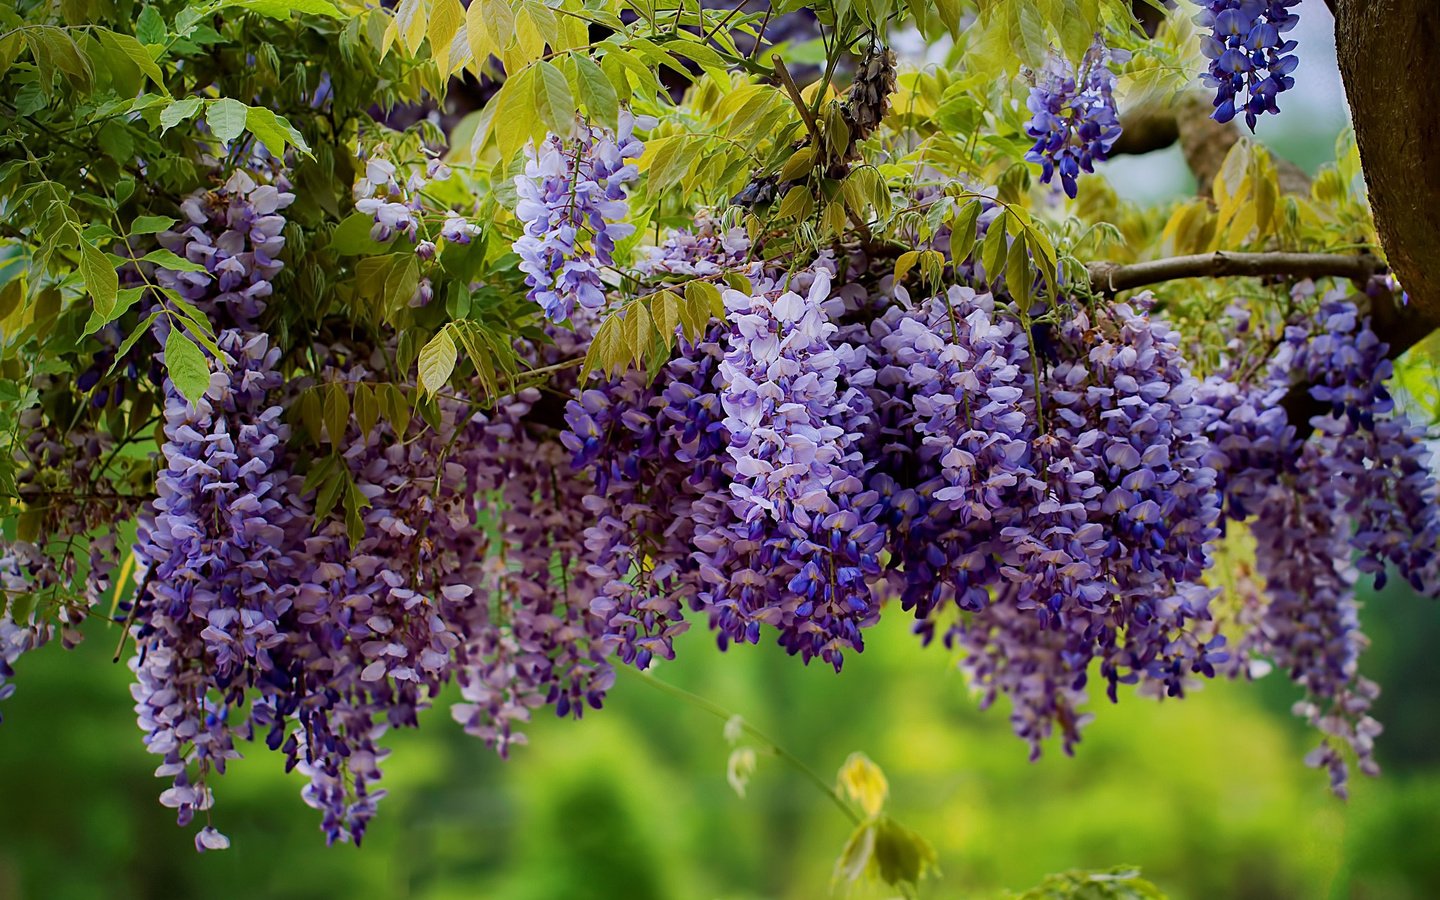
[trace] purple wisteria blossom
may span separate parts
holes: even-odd
[[[271,714],[269,702],[258,698],[246,709],[246,690],[281,684],[273,654],[287,638],[281,620],[292,601],[282,586],[277,588],[270,569],[281,562],[288,512],[281,498],[285,477],[276,456],[288,434],[280,407],[270,402],[281,378],[274,368],[280,353],[264,337],[231,330],[220,333],[219,346],[228,358],[225,370],[213,372],[206,394],[193,405],[167,382],[162,470],[156,479],[158,496],[141,520],[135,551],[142,567],[133,632],[137,651],[130,665],[137,679],[132,691],[148,751],[163,757],[156,776],[174,779],[160,801],[176,810],[181,826],[211,806],[209,776],[223,773],[228,761],[239,756],[233,742]],[[217,842],[196,843],[203,849]]]
[[[613,264],[614,244],[633,233],[634,226],[623,221],[628,214],[628,185],[639,176],[632,160],[640,157],[644,146],[634,135],[635,117],[622,111],[618,132],[579,124],[577,137],[550,135],[537,146],[526,146],[526,171],[514,179],[519,200],[515,211],[524,231],[513,245],[527,278],[530,298],[540,305],[549,320],[560,323],[571,318],[577,307],[594,310],[604,304],[604,289],[599,270]]]
[[[862,649],[861,629],[876,620],[878,609],[867,582],[879,573],[878,557],[885,531],[874,521],[880,511],[875,493],[864,489],[865,462],[856,448],[859,430],[868,424],[868,404],[859,384],[873,373],[863,362],[863,351],[830,341],[836,330],[821,308],[831,295],[830,270],[816,266],[803,295],[792,289],[752,294],[731,290],[723,294],[729,321],[728,348],[717,375],[735,475],[730,487],[737,531],[757,545],[746,571],[729,576],[740,596],[723,598],[734,603],[741,618],[768,622],[780,628],[782,646],[806,660],[818,657],[840,669],[844,649]]]
[[[1201,38],[1201,51],[1210,60],[1209,71],[1203,77],[1206,84],[1216,90],[1214,120],[1228,122],[1241,113],[1252,132],[1261,114],[1278,112],[1277,95],[1294,86],[1293,74],[1299,59],[1292,54],[1298,43],[1282,36],[1298,25],[1299,15],[1291,11],[1301,0],[1205,0],[1195,22],[1212,33]]]
[[[1358,657],[1366,642],[1358,627],[1354,587],[1361,574],[1373,574],[1377,585],[1384,584],[1388,566],[1398,568],[1418,591],[1433,595],[1440,587],[1436,575],[1440,522],[1424,433],[1397,411],[1384,383],[1392,373],[1386,349],[1351,300],[1332,295],[1320,300],[1313,315],[1287,325],[1279,352],[1253,383],[1234,383],[1218,377],[1207,380],[1202,393],[1213,411],[1212,434],[1228,520],[1247,521],[1256,541],[1256,569],[1266,588],[1247,597],[1239,617],[1251,626],[1235,649],[1247,659],[1271,661],[1305,689],[1306,697],[1295,709],[1322,732],[1322,743],[1307,760],[1328,770],[1334,791],[1345,794],[1349,771],[1347,749],[1367,775],[1377,772],[1372,743],[1381,728],[1367,713],[1379,688],[1358,674]],[[1312,384],[1311,394],[1327,410],[1310,421],[1315,434],[1305,441],[1287,421],[1281,401],[1296,380]],[[1238,327],[1249,329],[1249,319],[1241,315]]]
[[[1067,60],[1054,52],[1032,87],[1026,106],[1033,116],[1026,125],[1026,134],[1036,140],[1025,159],[1042,166],[1041,183],[1049,183],[1058,171],[1064,192],[1073,199],[1077,194],[1077,178],[1081,172],[1094,172],[1094,162],[1105,160],[1121,132],[1114,95],[1115,77],[1108,64],[1113,55],[1098,36],[1083,58],[1078,75]]]
[[[161,244],[188,261],[204,267],[202,273],[156,268],[156,283],[171,289],[206,313],[217,328],[233,327],[252,330],[273,289],[272,280],[282,267],[279,256],[285,246],[283,210],[295,200],[283,181],[273,184],[261,183],[243,170],[237,170],[220,189],[196,193],[180,203],[184,222],[175,230],[157,235]]]

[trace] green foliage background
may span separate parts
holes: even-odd
[[[423,730],[392,735],[387,797],[362,849],[324,846],[316,813],[297,801],[302,778],[282,775],[277,757],[259,749],[218,784],[218,822],[235,841],[228,853],[195,855],[190,838],[154,800],[155,786],[126,701],[129,675],[99,633],[71,654],[49,647],[21,660],[19,692],[6,702],[0,758],[0,898],[246,898],[506,898],[512,900],[607,898],[809,898],[827,896],[831,866],[851,827],[805,779],[765,755],[743,800],[727,786],[721,721],[625,675],[604,711],[578,723],[543,718],[510,762],[501,761],[434,710]],[[1358,781],[1348,805],[1329,796],[1322,776],[1299,763],[1312,738],[1287,711],[1293,692],[1278,674],[1255,687],[1218,682],[1180,703],[1129,698],[1097,718],[1074,760],[1055,752],[1030,765],[1001,708],[979,713],[943,649],[919,654],[901,616],[889,616],[843,674],[800,666],[772,645],[720,654],[702,631],[683,636],[679,663],[660,667],[657,675],[739,711],[817,769],[834,772],[852,750],[864,749],[891,778],[890,811],[935,844],[943,875],[921,887],[925,897],[990,897],[1031,886],[1053,871],[1134,863],[1176,900],[1211,898],[1425,898],[1440,895],[1440,757],[1436,745],[1433,648],[1440,635],[1433,605],[1396,588],[1369,603],[1367,669],[1384,684],[1383,777]]]

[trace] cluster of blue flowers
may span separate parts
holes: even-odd
[[[1278,95],[1294,86],[1293,74],[1299,59],[1292,54],[1298,43],[1283,36],[1298,24],[1299,16],[1291,11],[1301,0],[1206,0],[1196,20],[1200,26],[1211,30],[1211,34],[1202,37],[1201,51],[1210,61],[1208,73],[1204,77],[1205,83],[1216,90],[1214,119],[1227,123],[1241,114],[1253,132],[1260,114],[1279,112],[1277,101]]]
[[[1033,116],[1025,127],[1027,135],[1036,140],[1025,159],[1042,166],[1041,183],[1050,183],[1058,172],[1065,194],[1072,198],[1077,196],[1077,180],[1081,172],[1094,172],[1094,162],[1106,160],[1121,131],[1113,90],[1116,80],[1108,64],[1113,55],[1098,36],[1082,61],[1079,73],[1061,56],[1053,53],[1032,87],[1026,106]]]
[[[530,289],[529,297],[540,305],[551,322],[570,320],[577,307],[593,310],[604,304],[601,268],[612,264],[615,244],[634,232],[634,226],[623,221],[628,213],[627,186],[639,176],[633,161],[641,155],[644,145],[634,136],[635,118],[623,111],[617,132],[580,124],[579,135],[571,140],[551,134],[538,146],[528,146],[526,171],[514,179],[519,200],[515,213],[523,225],[523,234],[513,244]]]

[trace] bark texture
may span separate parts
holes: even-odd
[[[1440,327],[1440,117],[1435,114],[1435,98],[1440,92],[1440,0],[1334,0],[1339,61],[1376,223],[1389,263],[1410,297],[1407,307],[1377,302],[1373,311],[1375,329],[1397,355]]]

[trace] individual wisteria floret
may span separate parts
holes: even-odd
[[[539,145],[527,145],[525,172],[514,179],[519,200],[515,211],[524,231],[513,244],[530,290],[528,295],[552,322],[570,320],[577,307],[595,310],[605,303],[601,268],[612,265],[615,244],[634,232],[634,226],[624,221],[628,213],[627,186],[639,176],[635,165],[628,161],[639,158],[644,146],[634,135],[635,117],[622,111],[618,131],[577,123],[575,136],[548,135]]]
[[[387,241],[399,234],[415,244],[417,254],[427,261],[435,256],[436,247],[428,229],[422,232],[421,224],[427,212],[423,191],[431,182],[448,180],[452,174],[451,168],[436,158],[426,158],[423,175],[417,168],[407,173],[401,170],[392,162],[378,155],[365,160],[365,175],[353,185],[356,211],[372,217],[371,237],[378,241]],[[449,242],[467,244],[481,231],[479,227],[454,211],[448,211],[439,236]]]
[[[1064,192],[1073,199],[1077,194],[1077,179],[1081,172],[1094,172],[1094,162],[1106,160],[1121,131],[1114,94],[1115,76],[1108,65],[1112,55],[1098,35],[1084,57],[1078,75],[1067,59],[1053,52],[1032,86],[1026,105],[1033,116],[1026,125],[1026,134],[1036,140],[1025,159],[1042,166],[1041,181],[1048,184],[1058,172]]]
[[[1260,115],[1279,112],[1277,101],[1278,95],[1294,86],[1293,73],[1298,64],[1298,57],[1292,54],[1298,43],[1283,36],[1298,24],[1299,15],[1291,11],[1301,0],[1205,0],[1195,22],[1212,33],[1201,37],[1201,51],[1210,60],[1209,71],[1202,77],[1206,84],[1216,90],[1214,120],[1227,123],[1240,114],[1253,132]]]

